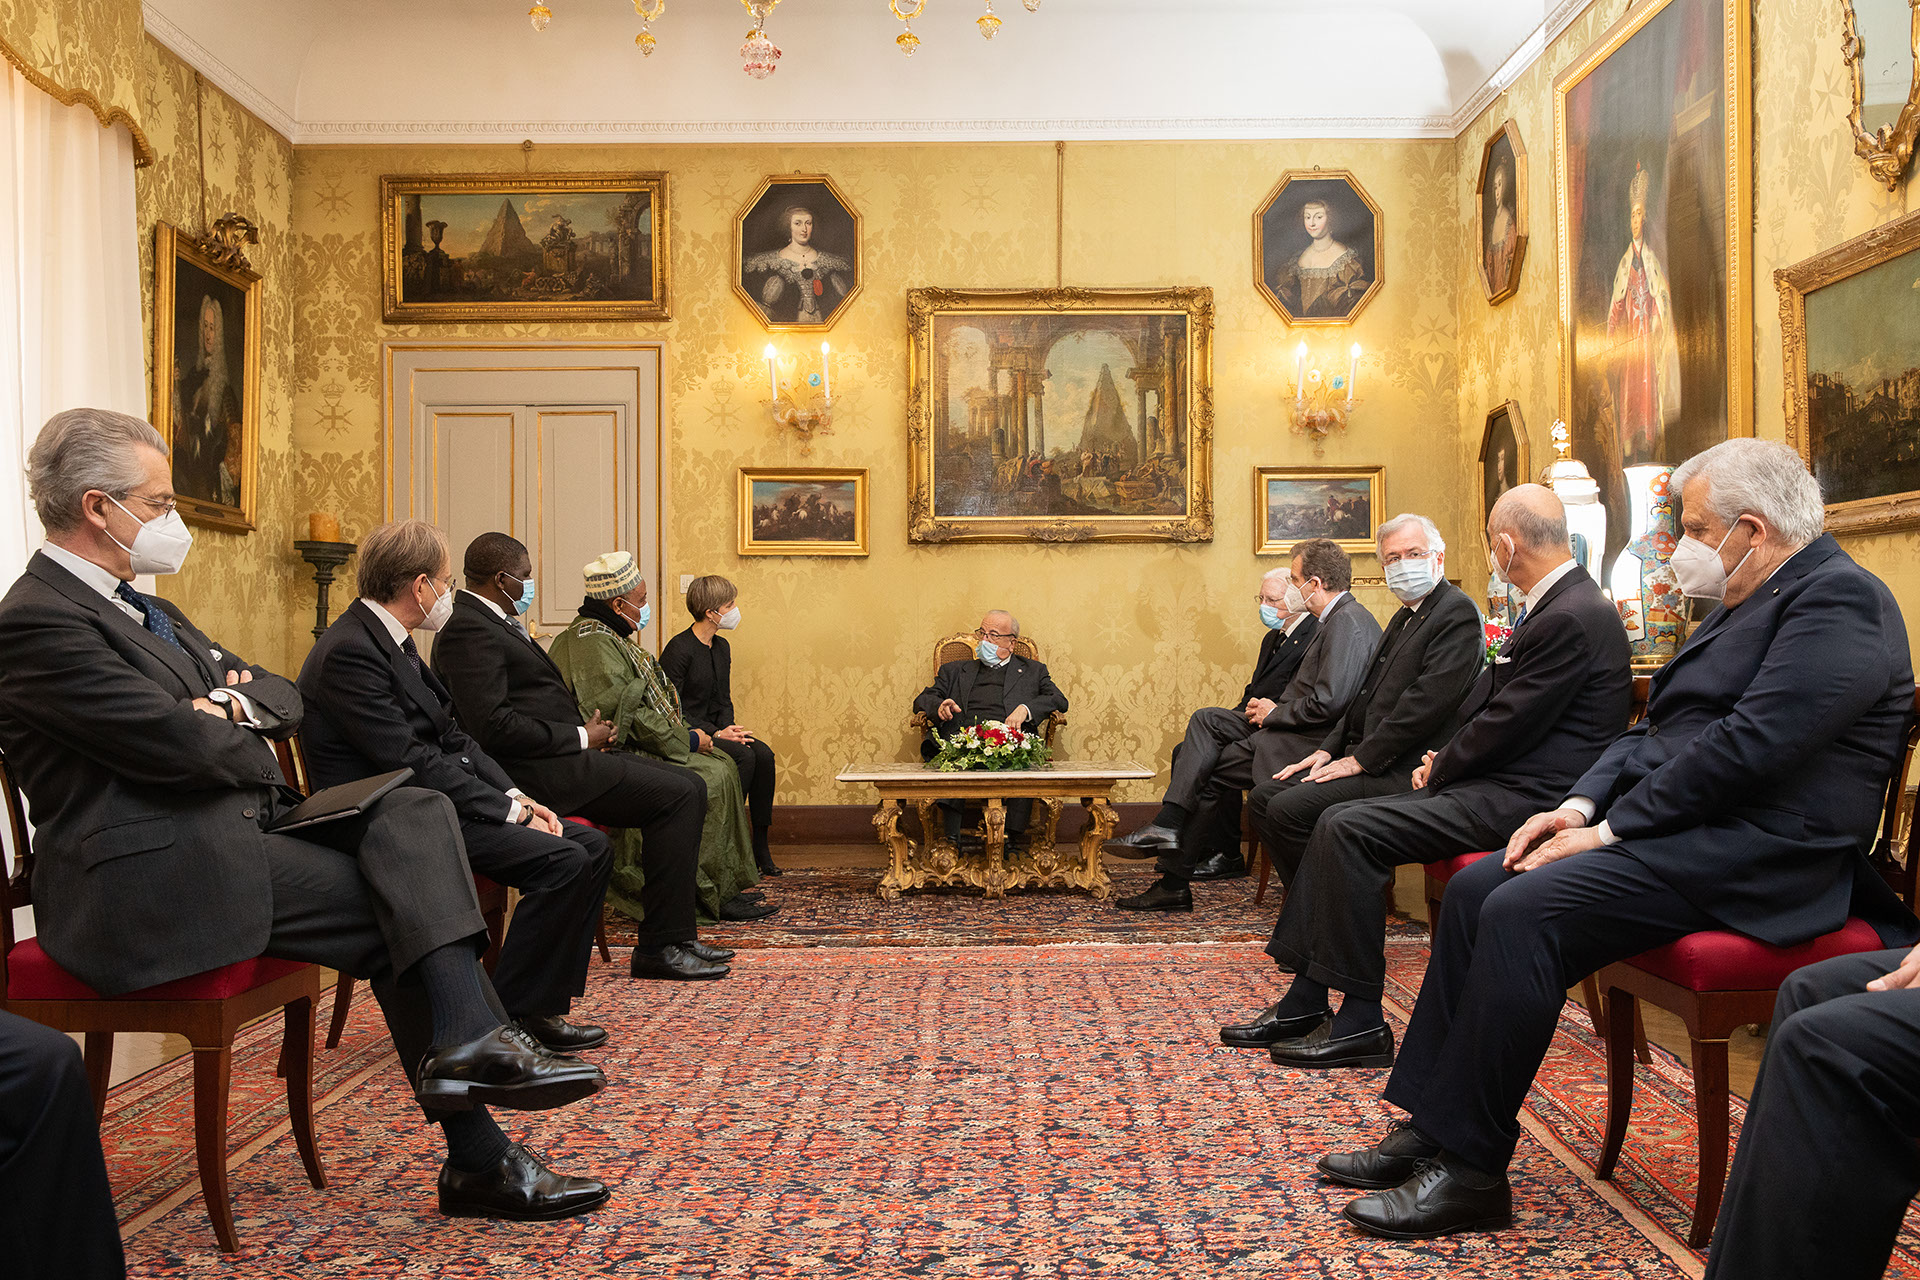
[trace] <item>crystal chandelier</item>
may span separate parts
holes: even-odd
[[[749,30],[739,51],[745,73],[757,80],[764,80],[776,70],[776,62],[782,56],[781,51],[768,37],[764,29],[766,20],[780,0],[741,0],[743,7],[747,9],[754,21],[754,26]]]
[[[635,37],[635,44],[641,51],[643,57],[652,55],[657,41],[650,31],[650,23],[663,15],[666,5],[666,0],[652,0],[650,5],[644,0],[633,0],[635,12],[641,19],[642,24],[640,33]]]

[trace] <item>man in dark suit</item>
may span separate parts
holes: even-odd
[[[1825,514],[1818,486],[1794,451],[1776,442],[1735,438],[1694,457],[1672,476],[1683,497],[1683,537],[1671,564],[1686,595],[1723,601],[1653,681],[1648,711],[1574,786],[1558,808],[1524,822],[1500,858],[1482,859],[1450,881],[1421,993],[1384,1096],[1411,1116],[1372,1148],[1322,1157],[1321,1172],[1347,1184],[1391,1189],[1350,1202],[1346,1218],[1369,1233],[1407,1239],[1504,1226],[1512,1219],[1506,1168],[1519,1137],[1518,1112],[1551,1038],[1567,988],[1605,965],[1700,930],[1729,929],[1783,948],[1834,930],[1852,913],[1870,922],[1890,947],[1920,940],[1920,926],[1866,861],[1887,779],[1899,757],[1915,691],[1906,630],[1892,594],[1821,532]]]
[[[454,590],[444,537],[431,524],[415,520],[383,525],[362,539],[357,566],[359,598],[329,627],[304,662],[298,683],[308,709],[302,743],[314,783],[324,786],[403,767],[414,768],[416,781],[452,799],[472,870],[522,892],[493,974],[503,1005],[528,1032],[556,1051],[593,1048],[606,1042],[603,1028],[566,1021],[572,999],[582,993],[612,856],[605,835],[581,824],[565,824],[545,805],[521,793],[507,774],[457,725],[444,688],[419,659],[411,630],[438,631],[450,616]]]
[[[0,1238],[6,1241],[10,1275],[22,1280],[120,1280],[125,1274],[124,1256],[87,1075],[79,1047],[70,1036],[0,1010]]]
[[[683,979],[723,976],[733,952],[698,941],[695,899],[698,844],[707,801],[705,785],[692,771],[629,753],[607,752],[615,728],[597,712],[584,722],[573,694],[545,650],[531,638],[521,617],[532,604],[534,584],[530,555],[525,545],[503,533],[486,533],[471,542],[462,560],[467,589],[456,593],[451,615],[433,643],[431,670],[448,692],[461,725],[512,781],[564,813],[607,826],[642,831],[643,911],[629,970],[636,977]]]
[[[177,572],[192,541],[175,508],[165,443],[149,424],[123,414],[81,408],[53,416],[28,456],[33,499],[49,539],[0,603],[0,746],[32,809],[38,941],[69,974],[112,997],[264,955],[322,964],[370,980],[422,1108],[442,1125],[449,1149],[438,1189],[443,1214],[555,1218],[599,1207],[609,1194],[599,1182],[556,1175],[503,1135],[483,1104],[544,1110],[603,1087],[600,1069],[569,1055],[552,1055],[508,1022],[477,960],[487,941],[451,805],[429,789],[400,787],[357,816],[277,835],[267,829],[294,804],[267,738],[287,738],[301,725],[302,701],[293,684],[211,642],[175,606],[132,590],[134,574]]]
[[[1269,1047],[1274,1063],[1301,1068],[1390,1065],[1394,1043],[1380,1008],[1385,979],[1383,898],[1399,865],[1500,848],[1527,817],[1558,801],[1625,726],[1633,695],[1629,647],[1616,610],[1570,554],[1564,507],[1551,490],[1529,483],[1506,492],[1491,511],[1486,532],[1495,571],[1523,597],[1518,624],[1501,651],[1478,677],[1460,710],[1465,723],[1438,752],[1427,751],[1406,794],[1350,801],[1328,809],[1314,826],[1266,952],[1296,976],[1285,997],[1247,1023],[1221,1028],[1222,1042],[1239,1047]],[[1328,988],[1344,993],[1337,1019],[1328,1010]]]
[[[1178,841],[1170,846],[1163,833],[1135,834],[1106,848],[1124,858],[1158,857],[1159,880],[1140,894],[1115,900],[1118,908],[1131,910],[1191,911],[1191,880],[1246,875],[1246,863],[1238,851],[1240,793],[1315,748],[1358,692],[1382,631],[1370,612],[1350,595],[1351,560],[1335,541],[1322,538],[1295,544],[1289,571],[1289,586],[1316,620],[1316,630],[1292,677],[1272,706],[1263,709],[1257,731],[1222,748],[1199,794],[1198,808],[1182,827]]]
[[[939,750],[932,737],[934,729],[946,734],[991,721],[1039,733],[1050,715],[1067,711],[1068,701],[1052,680],[1045,665],[1017,654],[1013,645],[1019,634],[1019,622],[1005,610],[988,611],[976,632],[976,657],[944,663],[933,681],[916,699],[912,707],[935,723],[921,744],[922,758],[929,759]],[[1006,801],[1006,832],[1009,848],[1022,846],[1032,807],[1030,798]],[[941,801],[947,837],[958,840],[963,812],[958,801]]]
[[[1250,679],[1235,707],[1205,707],[1191,713],[1183,742],[1174,747],[1170,764],[1170,782],[1159,811],[1150,823],[1107,844],[1109,848],[1128,857],[1131,850],[1150,850],[1155,854],[1178,846],[1181,830],[1197,807],[1200,793],[1226,747],[1252,737],[1281,701],[1320,625],[1292,578],[1290,566],[1269,570],[1262,578],[1256,602],[1265,632]]]

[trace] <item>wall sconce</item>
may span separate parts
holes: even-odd
[[[1308,345],[1303,341],[1295,348],[1295,375],[1294,392],[1290,404],[1290,417],[1293,433],[1307,435],[1314,443],[1316,455],[1321,452],[1324,440],[1334,429],[1346,431],[1351,410],[1358,402],[1354,394],[1358,360],[1363,352],[1357,342],[1349,348],[1349,367],[1345,373],[1324,374],[1318,366],[1308,368]]]
[[[822,342],[820,346],[821,358],[820,372],[806,375],[804,386],[796,386],[799,362],[797,356],[783,360],[771,343],[764,348],[771,399],[766,404],[777,428],[794,430],[800,441],[802,454],[808,454],[814,433],[830,433],[833,421],[830,373],[830,343]],[[780,368],[784,364],[791,375],[783,382]]]

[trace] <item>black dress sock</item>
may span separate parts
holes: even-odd
[[[1345,995],[1329,1034],[1335,1038],[1360,1034],[1385,1025],[1381,1001],[1375,1000],[1365,1000],[1349,995]]]
[[[1153,820],[1152,825],[1168,828],[1177,832],[1181,830],[1189,816],[1187,810],[1180,805],[1169,802],[1164,802]]]
[[[487,997],[482,971],[470,944],[454,943],[436,949],[421,959],[412,970],[425,988],[431,1005],[433,1043],[440,1047],[456,1046],[478,1039],[502,1024]]]
[[[484,1106],[477,1106],[471,1110],[447,1114],[440,1121],[447,1147],[449,1163],[462,1172],[478,1172],[498,1163],[507,1153],[510,1141]]]
[[[1298,1017],[1326,1011],[1328,1007],[1328,988],[1303,976],[1296,976],[1287,993],[1279,1002],[1276,1011],[1277,1017]]]

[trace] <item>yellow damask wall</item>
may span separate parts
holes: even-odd
[[[1523,406],[1536,471],[1551,455],[1546,432],[1558,411],[1558,305],[1552,137],[1555,77],[1627,10],[1624,0],[1598,0],[1456,141],[1457,270],[1461,281],[1459,335],[1459,457],[1471,484],[1476,484],[1478,444],[1488,410],[1509,396]],[[1893,193],[1873,181],[1854,153],[1846,116],[1851,100],[1850,76],[1840,58],[1841,0],[1756,0],[1753,7],[1753,183],[1755,203],[1752,275],[1756,433],[1765,438],[1784,439],[1781,337],[1772,273],[1920,206],[1912,177]],[[1490,309],[1474,273],[1478,233],[1474,188],[1484,140],[1509,117],[1517,120],[1529,157],[1530,238],[1519,294]],[[1914,631],[1920,630],[1920,532],[1847,538],[1845,549],[1891,585]]]
[[[849,803],[864,797],[831,781],[839,767],[858,758],[902,758],[908,701],[927,682],[930,641],[999,605],[1018,612],[1073,704],[1065,745],[1075,757],[1133,758],[1162,767],[1192,708],[1237,696],[1261,635],[1253,600],[1260,573],[1279,562],[1252,555],[1254,466],[1386,463],[1389,506],[1430,513],[1457,544],[1472,543],[1472,495],[1461,483],[1454,335],[1458,284],[1454,146],[1445,142],[1075,144],[1066,151],[1064,281],[1074,286],[1207,285],[1215,289],[1216,540],[1202,545],[909,547],[905,538],[906,289],[917,286],[1020,287],[1055,283],[1055,152],[1051,144],[538,148],[300,148],[293,159],[293,449],[299,472],[295,510],[334,509],[355,537],[381,519],[379,341],[399,337],[662,337],[668,342],[669,556],[674,573],[723,572],[741,585],[744,622],[734,637],[737,706],[783,752],[782,803]],[[667,170],[672,179],[672,321],[654,325],[385,326],[380,323],[378,176],[391,172],[518,171]],[[830,173],[864,217],[863,289],[832,332],[838,423],[807,459],[774,431],[757,406],[767,336],[729,288],[732,217],[766,173]],[[1351,329],[1289,331],[1252,285],[1251,214],[1283,169],[1349,167],[1385,212],[1385,287]],[[872,469],[872,556],[858,560],[737,558],[734,549],[736,467],[803,463]],[[1280,386],[1299,338],[1334,359],[1354,340],[1366,347],[1354,430],[1318,456],[1281,421]],[[678,595],[669,588],[655,608],[679,626]],[[1360,594],[1383,617],[1391,598],[1375,587]],[[542,591],[573,594],[577,582],[551,582]]]
[[[291,375],[296,274],[290,232],[293,148],[287,141],[210,84],[198,85],[192,67],[150,38],[142,46],[145,122],[156,151],[156,162],[138,171],[136,185],[151,396],[155,228],[161,221],[195,234],[203,229],[201,155],[205,157],[205,219],[236,210],[259,225],[261,242],[247,253],[261,275],[264,341],[261,367],[258,529],[249,535],[195,527],[195,547],[182,573],[164,583],[165,594],[183,605],[206,632],[255,662],[284,671],[293,657],[292,637],[310,643],[311,572],[293,551],[294,515],[295,464],[291,449]]]

